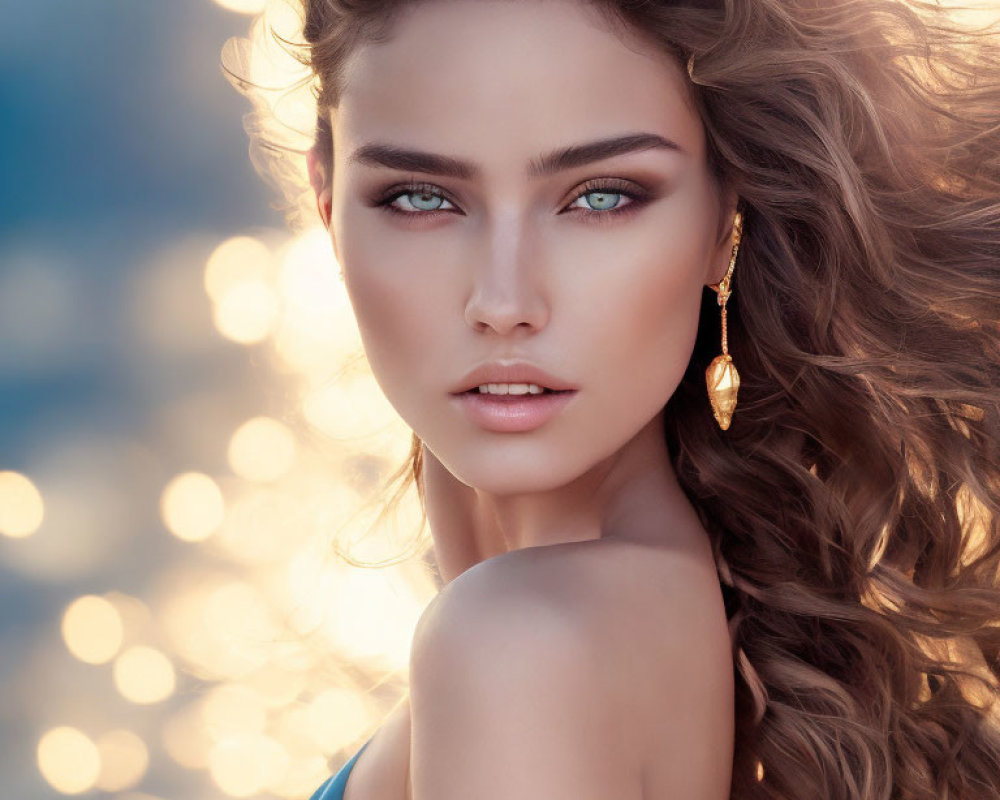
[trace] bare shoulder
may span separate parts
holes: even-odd
[[[730,643],[721,591],[715,569],[711,561],[680,551],[622,541],[604,540],[575,542],[513,551],[476,564],[446,585],[423,614],[414,639],[415,648],[426,633],[449,634],[461,640],[467,634],[482,636],[485,624],[510,624],[523,627],[525,634],[545,622],[562,624],[564,632],[575,631],[578,636],[600,643],[609,660],[641,654],[635,648],[654,647],[660,643],[681,648],[684,654],[694,655],[692,648],[698,646],[710,657],[722,655],[724,661],[730,658]],[[653,631],[661,631],[664,636],[649,638]]]
[[[450,582],[427,608],[414,635],[410,676],[413,799],[464,797],[583,798],[682,796],[707,800],[721,799],[719,769],[731,762],[732,665],[721,597],[713,571],[647,546],[601,540],[519,550],[479,563]],[[672,768],[681,772],[663,784],[662,775]]]

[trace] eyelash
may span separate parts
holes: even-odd
[[[626,191],[635,184],[605,179],[595,179],[584,184],[570,203],[574,203],[586,195],[600,193],[619,195],[629,198],[630,202],[605,210],[597,210],[582,208],[573,209],[582,212],[584,217],[595,222],[602,222],[610,218],[617,218],[636,212],[648,199],[648,194],[641,191]],[[444,209],[405,211],[392,205],[395,200],[406,195],[419,194],[426,194],[441,198],[453,204],[458,204],[432,184],[421,183],[395,186],[375,200],[374,205],[389,213],[405,217],[431,217],[441,213],[450,213],[452,209]]]

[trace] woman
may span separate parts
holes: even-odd
[[[412,643],[409,699],[313,798],[447,800],[815,798],[1000,798],[1000,729],[995,706],[1000,680],[1000,401],[1000,62],[996,40],[962,34],[936,6],[880,0],[510,1],[305,0],[306,61],[319,81],[317,134],[306,162],[319,213],[332,238],[374,376],[415,437],[411,465],[427,513],[443,588],[422,616]]]

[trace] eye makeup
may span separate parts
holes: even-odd
[[[591,179],[579,187],[570,203],[563,210],[581,216],[589,222],[600,223],[629,216],[647,204],[653,197],[653,193],[633,181],[614,178]],[[438,198],[457,207],[458,203],[439,187],[429,183],[407,183],[394,185],[377,193],[370,201],[370,205],[391,214],[406,218],[429,217],[435,218],[444,213],[454,213],[457,208],[443,208],[406,210],[394,204],[402,197],[420,195],[427,199]],[[607,195],[627,198],[624,203],[620,200],[613,206],[604,210],[572,205],[588,195]]]

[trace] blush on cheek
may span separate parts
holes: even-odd
[[[629,327],[627,336],[660,367],[648,366],[662,374],[682,374],[690,359],[696,337],[701,295],[700,273],[688,263],[660,260],[643,268],[641,277],[636,277],[628,304],[630,311],[624,320]]]
[[[391,400],[405,402],[404,395],[418,389],[421,369],[446,342],[442,338],[445,298],[436,284],[420,265],[382,252],[365,254],[365,258],[354,258],[345,268],[345,282],[358,323],[366,355],[376,377]]]
[[[398,353],[419,327],[419,320],[414,319],[413,299],[404,285],[392,281],[380,268],[366,269],[366,265],[353,265],[349,273],[345,273],[345,280],[368,357],[370,361],[381,360],[382,352]]]

